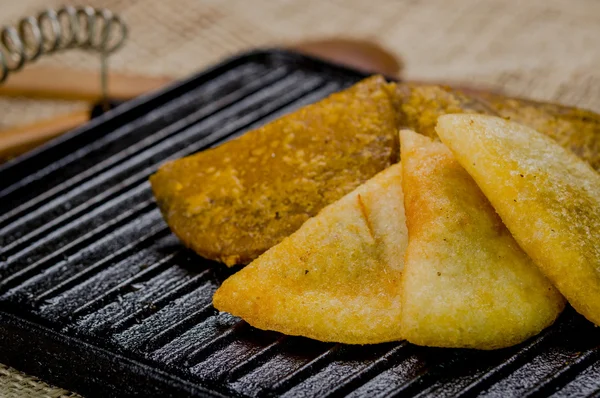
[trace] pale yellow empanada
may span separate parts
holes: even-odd
[[[600,176],[586,163],[551,139],[532,129],[500,118],[477,115],[448,115],[439,117],[436,132],[477,183],[521,246],[567,299],[575,309],[595,324],[600,325]]]
[[[401,339],[400,328],[400,279],[407,239],[401,184],[401,166],[397,164],[383,171],[341,199],[326,207],[316,216],[310,219],[297,231],[225,281],[215,294],[213,301],[216,308],[240,317],[257,328],[277,331],[292,335],[301,335],[319,340],[353,344],[377,343]]]
[[[564,307],[564,299],[520,248],[474,181],[443,144],[405,129],[401,134],[401,156],[403,168],[402,180],[409,240],[402,279],[402,314],[400,322],[403,336],[410,342],[425,346],[493,349],[514,345],[536,334],[554,322]]]

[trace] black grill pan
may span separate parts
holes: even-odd
[[[0,362],[90,397],[132,396],[149,397],[214,396],[241,397],[266,397],[495,396],[587,396],[600,394],[600,332],[569,308],[554,326],[519,346],[491,352],[421,348],[402,342],[369,346],[344,346],[256,330],[237,318],[215,311],[210,304],[213,291],[231,272],[184,249],[164,223],[152,197],[147,177],[163,162],[211,147],[297,108],[346,87],[365,77],[360,73],[292,53],[274,50],[253,52],[232,59],[154,95],[134,100],[33,152],[0,167]]]

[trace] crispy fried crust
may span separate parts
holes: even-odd
[[[293,232],[325,206],[337,200],[385,168],[398,161],[397,117],[391,99],[393,87],[378,75],[367,79],[350,88],[274,121],[216,148],[165,164],[151,178],[152,188],[165,219],[175,234],[188,246],[204,257],[224,262],[229,266],[249,262]]]
[[[402,333],[407,340],[418,345],[443,347],[493,349],[514,345],[536,334],[554,322],[564,307],[564,299],[519,247],[488,201],[472,179],[443,144],[405,129],[401,134],[401,153],[403,168],[403,185],[409,240],[402,279]]]
[[[400,313],[400,279],[407,240],[401,184],[401,165],[396,163],[338,201],[326,207],[315,217],[308,220],[300,229],[225,281],[214,295],[213,302],[216,308],[239,316],[257,328],[278,331],[290,335],[301,335],[319,340],[352,344],[378,343],[402,339],[399,323]]]
[[[431,138],[438,138],[435,129],[437,119],[440,115],[456,113],[471,113],[496,114],[495,110],[474,97],[444,86],[409,83],[401,83],[396,86],[395,105],[398,111],[400,126],[410,129]]]
[[[596,324],[600,326],[600,176],[588,164],[560,146],[553,140],[528,127],[499,118],[479,115],[447,115],[439,118],[437,131],[443,142],[448,145],[459,161],[475,180],[519,243],[577,311]]]
[[[546,103],[520,99],[513,99],[491,94],[481,93],[477,96],[495,110],[499,116],[518,123],[523,124],[547,135],[555,140],[563,147],[569,149],[581,158],[587,161],[595,170],[600,171],[600,115],[593,112],[573,107],[569,107],[557,104]]]
[[[554,139],[564,147],[569,149],[592,165],[593,169],[600,170],[600,115],[586,110],[554,104],[505,97],[500,95],[481,92],[466,93],[442,86],[407,84],[398,84],[396,91],[396,105],[399,112],[401,125],[405,126],[429,137],[436,137],[435,128],[438,116],[445,114],[460,113],[474,113],[500,116],[536,129]]]

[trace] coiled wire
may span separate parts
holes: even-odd
[[[36,17],[27,17],[20,20],[16,27],[6,26],[0,30],[0,84],[5,81],[10,73],[20,70],[26,64],[34,61],[44,54],[50,54],[63,50],[77,48],[99,52],[102,56],[102,71],[101,71],[103,91],[106,91],[106,57],[121,47],[127,36],[127,27],[119,16],[106,9],[97,9],[87,6],[80,7],[66,6],[55,10],[49,9],[42,12]]]

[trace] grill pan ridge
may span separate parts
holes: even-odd
[[[183,247],[169,231],[152,198],[148,178],[160,164],[222,143],[285,113],[347,87],[364,77],[361,73],[298,54],[277,50],[260,50],[239,56],[157,93],[138,98],[27,155],[0,166],[0,361],[50,382],[92,397],[128,396],[193,397],[353,397],[414,396],[425,397],[478,396],[503,397],[514,396],[591,396],[600,394],[600,331],[568,307],[555,325],[519,346],[490,352],[425,348],[401,342],[367,346],[345,346],[257,330],[235,317],[215,310],[211,305],[212,293],[232,271],[203,259]]]

